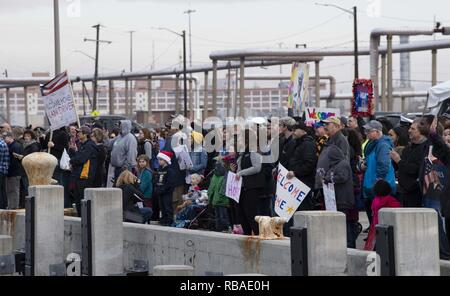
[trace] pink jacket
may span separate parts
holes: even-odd
[[[379,219],[378,214],[379,210],[383,208],[396,208],[401,207],[400,202],[395,198],[391,196],[386,196],[382,197],[380,196],[376,196],[373,201],[371,207],[373,215],[373,219],[368,235],[365,245],[364,250],[373,250],[375,242],[375,226],[379,223]]]

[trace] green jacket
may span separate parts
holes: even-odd
[[[229,206],[229,198],[222,193],[222,188],[224,185],[224,181],[226,180],[224,176],[218,176],[214,174],[213,173],[208,190],[208,194],[209,202],[214,206],[212,207],[219,206]]]

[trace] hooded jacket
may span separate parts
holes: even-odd
[[[73,170],[72,172],[75,177],[80,178],[83,167],[86,162],[90,160],[88,175],[88,180],[93,181],[96,175],[96,171],[98,162],[98,155],[99,151],[97,146],[92,140],[88,139],[88,140],[81,144],[80,149],[74,153],[70,160],[70,164],[72,165]]]
[[[447,166],[449,173],[450,171],[450,149],[444,142],[440,136],[436,134],[430,134],[430,141],[433,146],[433,155],[439,159],[443,164]],[[450,218],[450,179],[448,174],[445,179],[446,181],[442,190],[440,197],[441,208],[442,214],[446,219]]]
[[[423,163],[425,157],[428,153],[428,149],[429,145],[428,140],[418,144],[411,143],[403,149],[402,157],[398,164],[398,178],[399,186],[402,190],[402,192],[416,192],[420,190],[420,188],[418,180],[419,176],[419,172]]]
[[[295,144],[294,152],[291,158],[288,163],[287,169],[294,172],[295,177],[307,185],[308,187],[313,188],[314,186],[315,177],[317,161],[318,158],[316,153],[317,149],[313,138],[309,135],[305,135],[301,137],[293,140]]]
[[[372,198],[373,194],[371,190],[378,179],[382,179],[386,181],[390,184],[393,195],[396,191],[395,175],[394,170],[390,156],[390,150],[394,147],[390,137],[383,135],[380,139],[371,141],[366,145],[365,150],[366,166],[367,168],[365,172],[363,185],[364,193],[366,198]]]
[[[137,140],[135,136],[131,133],[131,129],[132,125],[130,120],[121,120],[121,133],[112,143],[112,147],[111,158],[110,162],[113,167],[126,167],[131,171],[137,164],[136,160],[137,156]]]
[[[342,152],[338,147],[334,145],[330,145],[327,150],[327,156],[329,164],[328,170],[326,170],[324,178],[323,177],[324,182],[328,183],[332,182],[334,185],[335,194],[337,210],[342,211],[353,209],[355,204],[355,200],[354,196],[353,185],[352,171],[349,163],[344,156]]]

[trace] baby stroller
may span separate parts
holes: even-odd
[[[196,208],[197,214],[188,224],[186,228],[191,229],[202,229],[214,231],[215,229],[215,219],[214,210],[212,206],[211,205],[208,205],[202,209],[200,208]]]

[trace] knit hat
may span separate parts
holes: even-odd
[[[171,165],[171,159],[173,155],[173,153],[170,153],[172,152],[161,150],[163,151],[161,151],[157,154],[157,158],[160,159],[164,160],[165,161],[170,165]]]
[[[201,133],[194,131],[193,130],[191,134],[193,139],[195,143],[196,144],[197,144],[201,145],[203,141],[203,135]]]

